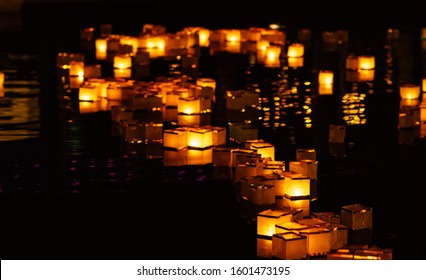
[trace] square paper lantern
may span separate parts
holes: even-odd
[[[263,173],[264,174],[271,174],[277,172],[279,173],[285,171],[285,162],[283,161],[276,161],[268,160],[264,162]]]
[[[284,194],[284,186],[285,180],[284,176],[278,173],[272,173],[270,174],[266,174],[258,175],[259,180],[262,184],[273,185],[275,190],[275,195],[278,196],[283,196]]]
[[[244,149],[251,149],[251,146],[254,144],[261,144],[266,143],[265,140],[261,139],[255,139],[251,140],[248,140],[243,143],[244,145]]]
[[[346,134],[346,126],[344,125],[338,125],[330,124],[329,127],[329,142],[334,143],[344,143]]]
[[[279,259],[286,260],[293,260],[306,259],[307,255],[307,237],[296,233],[288,232],[286,233],[277,233],[272,236],[272,256],[273,256]]]
[[[309,217],[310,215],[310,196],[290,196],[286,194],[283,199],[283,206],[286,207],[295,208],[299,208],[303,210],[303,217]]]
[[[192,114],[197,114],[206,113],[211,111],[211,100],[208,98],[198,97],[194,97],[184,98],[180,97],[178,100],[178,104],[177,105],[178,109],[178,113],[181,113],[189,115]]]
[[[299,173],[310,178],[311,179],[317,179],[317,177],[318,161],[310,160],[302,160],[298,161],[290,161],[289,166],[290,171],[295,171],[293,172]]]
[[[3,71],[2,73],[0,70],[0,88],[3,88],[4,86],[5,75]]]
[[[375,58],[374,56],[366,55],[361,55],[359,56],[358,57],[358,69],[361,70],[370,70],[375,69]]]
[[[291,213],[283,211],[270,209],[268,209],[258,213],[257,218],[257,235],[268,236],[272,236],[275,232],[275,225],[291,221],[292,217]]]
[[[260,159],[260,155],[255,151],[250,149],[233,149],[232,152],[232,166],[234,167],[238,164],[254,163]]]
[[[202,149],[213,146],[212,145],[212,131],[208,129],[200,128],[192,128],[188,129],[188,147]]]
[[[83,86],[84,81],[84,77],[82,76],[73,76],[69,77],[69,84],[71,89],[78,89],[82,84]]]
[[[368,206],[361,204],[354,204],[350,205],[346,205],[341,207],[341,223],[349,228],[353,230],[368,229],[373,228],[372,221],[372,208]]]
[[[203,87],[208,87],[212,88],[212,91],[215,92],[216,86],[216,80],[212,78],[209,78],[205,77],[203,78],[197,78],[196,81],[196,85]]]
[[[319,70],[318,79],[318,84],[321,85],[332,85],[334,82],[334,72],[330,70]]]
[[[296,173],[285,173],[284,176],[285,180],[284,181],[284,195],[286,195],[290,197],[309,197],[310,195],[310,178],[306,176]]]
[[[273,205],[275,202],[275,191],[273,186],[271,185],[265,185],[251,184],[249,190],[249,198],[248,196],[249,201],[256,205]]]
[[[181,149],[187,147],[188,139],[188,134],[187,130],[181,129],[167,129],[163,131],[163,146],[169,148],[177,149]]]
[[[304,56],[304,45],[300,43],[293,43],[289,45],[287,51],[287,55],[289,58],[302,57]]]
[[[184,166],[188,165],[188,151],[185,147],[184,149],[177,150],[171,149],[163,149],[163,165],[166,166]]]
[[[213,150],[213,165],[216,166],[231,167],[232,165],[232,150],[234,149],[227,147],[214,147]]]
[[[252,177],[257,175],[257,169],[256,163],[247,163],[245,164],[237,164],[237,166],[235,168],[235,173],[234,182],[240,182],[242,178],[247,177]]]
[[[267,47],[266,46],[265,55],[264,63],[265,67],[276,67],[274,68],[280,67],[281,63],[281,58],[280,60],[281,52],[281,46],[271,45]]]
[[[270,158],[273,162],[275,159],[275,147],[273,144],[267,143],[257,143],[251,145],[250,148],[254,150],[261,155],[262,158]]]
[[[99,60],[106,60],[107,58],[107,39],[105,38],[97,38],[95,42],[96,54],[96,59]]]
[[[81,101],[94,101],[98,99],[98,92],[96,86],[84,85],[79,88],[79,92],[78,99]]]
[[[87,78],[99,78],[102,76],[101,65],[99,64],[95,64],[97,65],[85,65],[84,68],[84,76]]]
[[[413,84],[404,84],[400,86],[400,95],[401,99],[418,99],[420,96],[421,91],[420,86],[421,85]]]
[[[322,227],[326,226],[327,223],[324,221],[317,218],[316,218],[309,217],[309,218],[298,219],[297,223],[311,227]]]
[[[109,100],[120,100],[125,99],[123,93],[122,89],[120,86],[114,85],[110,85],[112,86],[108,86],[107,89],[106,94],[107,92],[107,97],[105,97]]]
[[[188,165],[204,165],[212,163],[212,148],[210,147],[211,148],[200,149],[196,149],[188,148],[188,154],[187,152],[188,158]]]
[[[226,136],[227,134],[226,127],[210,126],[205,126],[202,128],[208,129],[212,131],[212,145],[215,146],[222,146],[226,145],[226,140],[227,140]]]
[[[69,76],[76,76],[83,77],[85,73],[84,72],[84,62],[82,61],[70,61],[70,65]]]
[[[425,123],[426,121],[426,103],[419,105],[420,111],[420,122]]]
[[[289,67],[296,68],[305,66],[304,65],[304,58],[302,57],[288,57],[287,59],[287,63]]]
[[[307,248],[308,256],[312,256],[325,255],[331,250],[331,230],[326,228],[320,227],[314,227],[306,229],[300,231],[299,234],[303,235],[307,237]]]
[[[330,229],[330,238],[331,238],[330,242],[330,246],[331,250],[341,248],[347,244],[348,244],[348,227],[345,226],[340,224],[328,224],[323,227]]]
[[[357,81],[360,82],[370,82],[374,81],[375,75],[375,70],[373,69],[369,70],[365,69],[360,69],[362,70],[358,70],[357,75],[358,73]]]
[[[333,93],[333,84],[320,84],[318,87],[318,94],[321,95],[332,95]]]
[[[302,149],[298,148],[300,149],[296,149],[296,161],[299,161],[304,159],[315,160],[316,160],[316,149],[312,148],[313,149]]]

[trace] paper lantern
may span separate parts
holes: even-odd
[[[333,84],[322,84],[318,86],[318,94],[321,95],[331,95],[333,94],[333,90],[334,88]]]
[[[249,194],[249,198],[248,196],[249,201],[256,205],[273,205],[275,202],[275,191],[272,185],[259,185],[251,184],[250,187]]]
[[[311,179],[317,179],[318,161],[312,160],[301,160],[299,161],[290,161],[289,166],[289,170],[294,172],[299,173],[310,178]]]
[[[109,100],[120,100],[125,99],[123,93],[122,88],[118,86],[112,85],[107,87],[107,97],[105,97]]]
[[[0,88],[3,88],[4,86],[5,76],[4,72],[1,72],[0,70]]]
[[[400,95],[401,99],[418,99],[420,96],[421,91],[420,86],[421,85],[411,84],[404,84],[400,86]]]
[[[275,147],[273,144],[267,143],[253,143],[252,145],[251,143],[250,149],[254,150],[262,156],[260,157],[266,158],[270,158],[273,162],[275,159]]]
[[[318,76],[318,81],[319,85],[332,85],[334,82],[334,72],[329,70],[320,70]]]
[[[329,142],[334,143],[343,143],[345,142],[346,130],[346,126],[344,125],[338,125],[330,124],[329,127]]]
[[[188,130],[188,147],[195,148],[203,149],[212,146],[212,131],[208,129],[200,128],[191,128],[189,129]]]
[[[95,42],[96,54],[96,59],[99,60],[106,60],[107,58],[107,39],[105,38],[97,38]]]
[[[358,57],[358,69],[361,70],[370,70],[375,69],[375,58],[374,56],[366,55],[361,55],[359,56]]]
[[[226,145],[226,140],[227,140],[226,136],[227,134],[226,127],[210,126],[205,126],[204,128],[212,131],[212,145],[215,146],[219,146]]]
[[[283,211],[270,209],[269,209],[262,211],[257,214],[257,235],[269,236],[271,237],[275,232],[275,225],[277,224],[281,224],[287,222],[291,222],[292,218],[292,217],[291,213]]]
[[[69,75],[71,76],[75,76],[84,77],[84,62],[82,61],[70,61],[70,66]]]
[[[349,228],[353,230],[367,229],[372,228],[372,208],[368,206],[361,204],[353,204],[351,205],[346,205],[341,207],[341,223]]]
[[[201,28],[197,30],[197,32],[199,39],[199,43],[200,47],[208,47],[210,44],[210,35],[211,31],[209,29],[203,28]]]
[[[98,99],[98,92],[96,87],[94,86],[88,85],[84,85],[79,88],[79,97],[78,97],[80,101],[94,101]]]
[[[290,67],[294,68],[303,67],[304,65],[304,58],[302,57],[288,57],[287,60],[287,65]]]
[[[79,101],[79,112],[80,114],[84,114],[93,113],[106,110],[106,100],[100,100],[96,101]]]
[[[358,70],[359,63],[358,61],[358,57],[354,55],[349,55],[346,59],[345,67],[347,70],[351,70],[354,71]]]
[[[258,175],[256,178],[257,178],[259,183],[261,184],[272,185],[274,186],[275,194],[277,196],[283,196],[284,194],[284,186],[285,180],[284,176],[277,172],[273,172],[275,173]]]
[[[188,148],[188,165],[204,165],[212,163],[212,148],[210,147],[211,148],[199,149],[194,149]]]
[[[131,78],[132,72],[131,68],[124,69],[118,68],[117,68],[113,70],[114,76],[114,78],[125,78],[123,79]]]
[[[307,255],[307,237],[299,234],[289,232],[287,233],[277,233],[272,236],[272,256],[273,256],[279,259],[288,260],[293,260],[306,259]]]
[[[304,175],[295,173],[285,173],[284,176],[285,179],[284,184],[284,194],[290,197],[309,197],[310,193],[310,178]]]
[[[420,122],[425,123],[426,121],[426,103],[424,104],[422,104],[419,106],[420,110]]]
[[[72,76],[70,77],[69,78],[69,84],[71,89],[78,89],[84,82],[84,76]]]
[[[132,67],[132,57],[129,55],[115,55],[113,59],[113,67],[116,69],[128,69]]]
[[[347,244],[348,244],[348,227],[345,226],[340,224],[327,224],[323,227],[330,229],[330,246],[331,250],[341,248]]]
[[[248,163],[244,164],[237,164],[236,168],[235,166],[235,171],[234,182],[238,183],[240,182],[242,178],[248,177],[252,177],[257,175],[257,167],[256,163]]]
[[[370,82],[374,81],[375,75],[375,70],[373,69],[360,69],[362,70],[358,70],[357,75],[358,73],[357,81],[360,82]]]
[[[240,42],[241,40],[241,30],[237,29],[228,29],[230,30],[225,30],[225,40],[228,42],[232,42],[230,43],[236,42]]]
[[[281,47],[279,46],[271,45],[273,46],[268,46],[265,51],[265,58],[264,63],[265,67],[280,67],[281,63],[280,54],[281,56]]]
[[[185,129],[167,129],[163,131],[163,146],[168,148],[181,149],[187,147],[188,139],[188,131]]]
[[[163,165],[166,166],[184,166],[188,165],[188,151],[186,148],[178,150],[163,149]]]
[[[184,127],[195,127],[211,125],[211,113],[191,114],[177,113],[177,122],[179,126]]]
[[[266,160],[263,169],[263,174],[269,174],[277,172],[281,172],[285,171],[285,162],[283,161],[276,161],[268,160],[267,162]]]
[[[214,147],[213,150],[213,165],[216,166],[231,167],[232,165],[232,150],[234,149],[227,147]]]
[[[257,258],[260,259],[270,259],[272,255],[272,237],[270,237],[258,236],[256,241],[257,243]]]
[[[316,149],[312,148],[313,149],[303,149],[299,148],[297,149],[296,150],[296,161],[304,160],[305,159],[312,160],[316,160]]]
[[[197,97],[184,98],[180,97],[178,100],[178,104],[177,105],[178,109],[178,113],[181,113],[189,115],[192,114],[196,114],[207,113],[211,111],[211,101],[209,98]]]
[[[260,160],[260,153],[259,155],[256,151],[249,149],[233,149],[232,152],[232,161],[231,165],[234,167],[238,164],[254,163],[255,162],[259,160]]]
[[[299,208],[303,210],[303,217],[309,217],[310,215],[310,196],[290,196],[286,194],[283,198],[282,205],[285,207],[295,208]]]
[[[208,78],[204,77],[206,78],[197,78],[196,81],[196,85],[203,87],[211,87],[213,89],[213,93],[216,89],[216,80],[212,78]]]
[[[423,78],[422,81],[422,92],[425,93],[426,91],[426,78]],[[426,101],[423,97],[423,101],[425,102]]]
[[[298,233],[307,237],[307,250],[308,256],[312,256],[325,255],[331,250],[331,230],[326,228],[320,227],[311,227],[313,228],[303,229]]]
[[[293,43],[288,46],[287,53],[288,58],[301,57],[305,56],[304,55],[304,45],[300,43]]]

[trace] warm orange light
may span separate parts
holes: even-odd
[[[231,29],[229,30],[225,30],[226,37],[225,37],[227,42],[240,42],[241,40],[241,31],[238,29]]]
[[[188,147],[204,149],[204,148],[211,147],[213,143],[212,142],[212,132],[210,129],[198,128],[190,128],[188,131]]]
[[[269,46],[266,48],[265,55],[265,67],[279,67],[280,65],[280,61],[281,47],[279,46]]]
[[[0,88],[3,88],[4,86],[5,75],[3,71],[2,73],[0,70]]]
[[[98,93],[95,86],[88,85],[84,85],[79,88],[79,100],[82,101],[94,101],[98,99]]]
[[[197,31],[199,38],[199,45],[202,47],[208,47],[210,44],[210,30],[202,28],[201,28]]]
[[[70,62],[70,66],[69,75],[71,76],[75,76],[84,77],[84,62],[80,61],[72,61]]]
[[[375,58],[374,56],[364,55],[360,55],[362,56],[358,56],[358,69],[363,70],[371,70],[375,68]]]
[[[291,213],[279,210],[276,210],[269,209],[262,211],[257,214],[257,234],[259,235],[268,236],[272,236],[275,232],[275,225],[287,222],[291,222],[292,218],[292,217]]]
[[[116,69],[127,69],[132,67],[132,60],[131,56],[127,55],[116,55],[114,56],[113,67]]]
[[[167,129],[163,131],[163,146],[166,147],[177,149],[181,149],[187,147],[188,139],[188,131],[185,129]]]
[[[423,78],[422,81],[422,92],[426,93],[426,78]]]
[[[318,81],[319,85],[332,85],[334,81],[334,72],[329,70],[320,70],[319,73],[318,77]]]
[[[289,58],[292,57],[303,57],[304,55],[304,45],[300,43],[293,43],[288,46],[287,55]]]
[[[96,54],[96,59],[99,60],[105,60],[107,57],[107,39],[103,38],[97,38],[95,42]]]
[[[420,96],[421,91],[420,86],[421,85],[413,84],[404,84],[400,86],[400,95],[401,99],[418,99]]]

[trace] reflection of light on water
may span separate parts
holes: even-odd
[[[341,101],[342,103],[343,119],[347,125],[364,125],[367,121],[365,113],[365,99],[366,95],[355,92],[351,93],[345,93],[342,97]]]
[[[40,128],[39,117],[39,99],[38,95],[33,95],[38,93],[38,90],[34,89],[25,89],[15,88],[12,93],[7,89],[5,89],[5,96],[0,101],[0,141],[8,141],[21,140],[31,138],[38,137]],[[31,92],[26,96],[21,96],[26,92]],[[24,92],[20,95],[15,93]]]

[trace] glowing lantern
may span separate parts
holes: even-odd
[[[3,71],[2,73],[0,70],[0,88],[3,88],[4,86],[5,75]]]
[[[316,150],[314,149],[296,149],[296,161],[304,160],[305,159],[312,160],[316,160]]]
[[[273,162],[275,159],[275,147],[273,144],[267,143],[258,143],[254,144],[251,144],[250,149],[252,149],[254,150],[262,156],[260,157],[266,158],[270,158]]]
[[[374,81],[375,74],[375,70],[373,69],[370,70],[366,69],[360,69],[362,70],[358,70],[357,75],[358,73],[357,81],[360,82],[369,82]]]
[[[270,259],[272,255],[272,237],[257,236],[257,258],[260,259]]]
[[[190,148],[187,150],[188,154],[188,165],[203,165],[212,163],[212,148],[200,149],[190,149]]]
[[[304,65],[304,58],[302,57],[288,57],[287,60],[287,65],[290,67],[294,68],[303,67]]]
[[[266,40],[258,40],[256,43],[256,49],[258,52],[262,52],[264,54],[269,46],[270,46],[270,42]]]
[[[163,131],[163,146],[165,147],[177,149],[181,149],[187,147],[188,139],[188,133],[186,129],[168,129]]]
[[[196,127],[210,125],[211,123],[211,113],[191,114],[178,113],[177,116],[177,122],[179,126],[184,127]]]
[[[341,223],[349,228],[353,230],[368,229],[372,229],[372,208],[361,204],[354,204],[341,207]]]
[[[333,84],[322,84],[318,86],[318,94],[321,95],[332,95],[333,93]]]
[[[346,134],[346,126],[344,125],[338,125],[330,124],[329,127],[329,142],[334,143],[344,143]]]
[[[265,51],[265,62],[264,60],[265,67],[280,67],[280,61],[281,47],[279,46],[268,46]]]
[[[304,45],[300,43],[293,43],[289,45],[287,51],[287,57],[290,58],[296,58],[303,57],[304,55]]]
[[[313,227],[299,231],[301,232],[298,233],[307,237],[307,248],[308,256],[313,256],[324,255],[331,251],[331,230],[326,228],[320,227]]]
[[[249,201],[256,205],[273,205],[275,202],[275,191],[273,186],[271,185],[258,185],[252,184],[251,186],[250,184],[249,194],[249,198],[248,196]]]
[[[272,236],[275,232],[275,225],[291,221],[292,217],[291,213],[283,211],[277,210],[268,209],[258,213],[257,218],[257,235],[270,236]]]
[[[260,159],[260,155],[255,151],[250,149],[233,149],[232,152],[232,163],[231,161],[232,167],[234,167],[238,164],[242,164],[254,162]]]
[[[208,98],[204,98],[200,97],[196,98],[194,97],[188,98],[184,98],[180,97],[178,100],[178,113],[183,113],[188,115],[193,114],[197,114],[206,113],[211,111],[211,100]]]
[[[88,85],[84,85],[79,88],[79,100],[82,101],[94,101],[98,99],[98,92],[96,87],[94,86]]]
[[[310,178],[301,174],[293,173],[285,173],[284,176],[285,180],[284,185],[284,194],[290,197],[302,197],[309,196],[310,194]]]
[[[290,196],[286,194],[283,198],[282,203],[283,206],[286,207],[294,208],[298,208],[302,209],[303,217],[309,217],[310,215],[310,196]]]
[[[272,256],[273,256],[279,259],[288,260],[292,260],[305,259],[307,255],[307,237],[299,234],[289,232],[287,233],[277,233],[272,236]]]
[[[232,165],[232,150],[234,149],[227,147],[217,147],[213,148],[213,162],[214,166],[218,166],[231,167]]]
[[[107,58],[107,39],[103,38],[97,38],[95,42],[96,54],[96,59],[99,60],[106,60]]]
[[[76,89],[80,87],[84,82],[84,76],[73,76],[69,77],[69,84],[71,89]]]
[[[198,148],[202,149],[213,146],[212,145],[212,131],[208,129],[200,128],[192,128],[188,129],[188,147],[194,148]]]
[[[212,145],[215,146],[219,146],[226,145],[226,136],[227,130],[226,132],[226,127],[208,126],[203,127],[212,131]]]
[[[329,70],[320,70],[319,73],[318,77],[318,81],[319,85],[332,85],[334,81],[334,72]]]
[[[401,99],[418,99],[420,96],[421,91],[420,86],[421,85],[411,84],[404,84],[400,86],[400,95]]]
[[[84,62],[82,61],[70,61],[70,66],[69,75],[72,76],[84,77]]]
[[[123,95],[122,88],[118,86],[114,85],[112,85],[107,87],[107,97],[105,97],[109,100],[121,100],[123,99]]]
[[[256,163],[247,163],[245,164],[237,164],[236,168],[235,166],[235,171],[234,182],[239,183],[242,179],[243,178],[256,176],[257,174],[257,167]]]
[[[168,107],[177,107],[178,105],[178,101],[181,96],[181,93],[177,91],[167,91],[165,97],[166,95],[166,100],[165,105]]]
[[[229,30],[225,30],[225,36],[226,34],[225,40],[228,42],[234,43],[242,41],[241,40],[241,30],[237,29],[231,29]]]
[[[423,124],[424,123],[426,122],[426,103],[424,104],[422,104],[419,106],[420,110],[420,120]]]
[[[201,28],[197,30],[198,35],[199,39],[199,43],[200,47],[208,47],[210,44],[210,35],[211,31],[209,29]]]
[[[277,172],[283,172],[285,169],[285,162],[283,161],[275,161],[269,160],[264,163],[263,172],[263,174],[271,174]]]
[[[422,81],[422,92],[426,92],[426,78],[423,78]],[[426,101],[423,97],[423,101],[425,102]]]
[[[358,61],[358,57],[354,55],[350,55],[346,58],[346,62],[345,66],[347,70],[354,70],[352,71],[358,70],[359,63]]]
[[[361,70],[370,70],[375,69],[375,58],[374,56],[364,55],[360,55],[362,56],[358,56],[358,69]]]

